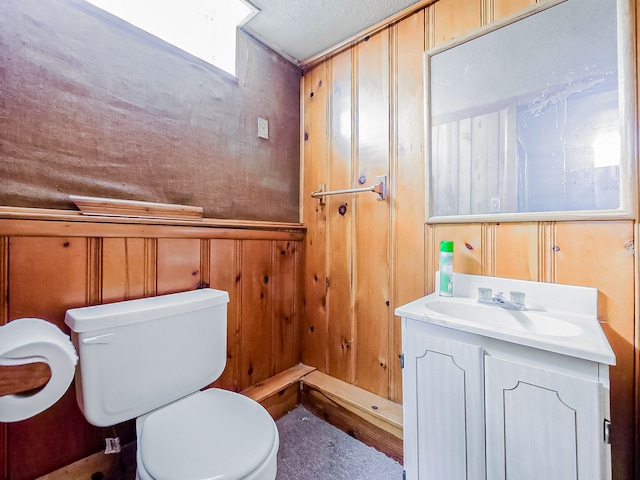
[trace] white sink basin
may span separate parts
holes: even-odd
[[[537,335],[564,337],[578,336],[584,333],[583,329],[578,325],[534,311],[521,311],[505,309],[498,306],[483,305],[468,299],[457,299],[453,298],[445,300],[436,300],[424,303],[427,310],[426,314],[429,315],[429,311],[441,316],[451,317],[466,322],[485,326],[490,328]]]

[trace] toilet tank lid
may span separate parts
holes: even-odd
[[[99,305],[71,309],[66,312],[65,322],[75,333],[91,332],[170,316],[181,313],[186,313],[229,303],[229,292],[206,288],[196,290]]]

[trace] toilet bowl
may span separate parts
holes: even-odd
[[[276,425],[267,410],[254,400],[234,392],[213,388],[200,391],[221,376],[226,364],[226,309],[229,298],[227,292],[210,289],[192,291],[67,310],[65,321],[72,331],[72,338],[80,359],[76,376],[77,402],[86,419],[95,426],[111,426],[136,417],[137,443],[137,478],[144,480],[273,480],[276,476],[279,441]]]
[[[274,421],[259,404],[239,394],[218,389],[210,389],[195,394],[140,417],[136,420],[137,440],[137,478],[141,480],[173,480],[178,478],[182,480],[262,480],[275,478],[279,442],[277,429]]]

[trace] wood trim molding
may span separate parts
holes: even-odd
[[[205,218],[197,220],[182,220],[162,218],[150,218],[120,217],[104,215],[84,215],[78,211],[0,206],[0,219],[27,220],[44,220],[62,222],[66,224],[77,223],[105,224],[151,226],[189,226],[203,228],[249,229],[254,230],[268,230],[298,232],[303,232],[307,229],[300,223],[292,223],[261,221],[253,221]]]
[[[198,226],[185,224],[175,225],[168,224],[164,225],[146,223],[108,223],[92,217],[93,221],[83,218],[84,221],[61,221],[55,218],[37,219],[3,218],[0,213],[0,235],[9,236],[31,236],[106,237],[117,238],[128,237],[151,238],[200,238],[286,240],[303,240],[305,228],[291,229],[257,229],[250,226],[244,227],[226,227],[202,221]]]

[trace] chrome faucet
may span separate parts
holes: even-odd
[[[516,310],[526,310],[526,306],[524,302],[525,298],[525,293],[516,291],[510,291],[510,300],[505,300],[503,292],[496,292],[494,295],[491,288],[480,287],[478,290],[478,303],[489,305],[494,305],[502,308]]]

